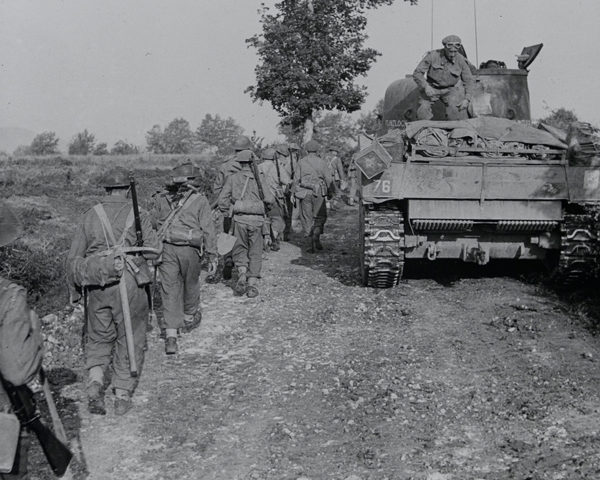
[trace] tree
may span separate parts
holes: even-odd
[[[261,63],[255,68],[256,84],[246,89],[254,101],[269,101],[282,118],[282,124],[291,126],[293,130],[298,131],[304,128],[304,142],[312,137],[314,113],[323,110],[336,110],[350,112],[358,110],[366,95],[365,87],[356,85],[353,80],[358,76],[366,74],[379,53],[372,48],[362,48],[367,37],[364,33],[367,21],[364,13],[366,9],[393,3],[393,0],[283,0],[275,4],[278,13],[270,14],[268,7],[263,6],[261,20],[263,33],[245,40],[249,45],[257,49]]]
[[[357,122],[359,129],[369,135],[374,135],[378,133],[382,127],[383,103],[383,99],[381,99],[376,105],[372,111],[365,114],[361,114],[359,119]]]
[[[152,153],[158,154],[162,154],[166,153],[166,149],[163,138],[163,133],[160,125],[157,124],[153,126],[151,130],[146,133],[147,150]]]
[[[120,140],[116,142],[111,150],[111,155],[125,155],[138,154],[139,152],[138,147],[123,140]]]
[[[109,153],[106,142],[102,142],[98,144],[97,144],[94,149],[92,153],[96,156],[104,155],[108,155]]]
[[[32,142],[28,148],[28,153],[31,155],[49,155],[58,153],[58,146],[59,140],[56,136],[55,132],[43,132],[35,137]]]
[[[222,119],[217,113],[213,118],[211,114],[207,114],[202,121],[195,133],[197,142],[204,148],[216,148],[219,153],[224,152],[238,135],[243,134],[244,130],[233,118]]]
[[[194,144],[194,135],[190,129],[189,122],[182,118],[176,118],[166,127],[162,135],[165,151],[165,153],[172,154],[186,154],[192,151]]]
[[[562,107],[558,109],[552,109],[547,117],[539,120],[539,122],[558,128],[562,130],[567,131],[571,123],[578,121],[578,117],[572,110],[568,110]]]
[[[93,152],[94,147],[95,143],[95,136],[87,131],[87,128],[83,131],[74,136],[68,146],[68,155],[87,155]]]

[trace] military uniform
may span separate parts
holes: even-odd
[[[445,48],[428,52],[418,65],[413,74],[413,78],[420,88],[420,102],[417,114],[418,120],[429,120],[433,117],[432,106],[437,100],[441,100],[446,107],[447,120],[457,120],[468,117],[466,108],[458,109],[461,102],[466,99],[470,101],[473,95],[474,87],[474,81],[468,61],[457,51],[452,59],[448,52],[447,45],[460,45],[460,39],[455,36],[447,36],[443,41]],[[432,96],[426,93],[426,87],[432,87]],[[464,92],[460,85],[458,80],[462,80],[464,87]]]
[[[300,200],[300,219],[305,236],[311,237],[311,245],[307,251],[313,252],[315,248],[319,250],[323,248],[320,243],[320,236],[323,232],[327,217],[326,198],[331,196],[333,189],[333,179],[327,167],[327,163],[316,153],[319,147],[318,143],[311,140],[305,146],[308,154],[299,160],[297,170],[297,177],[294,182],[294,190],[296,198]]]
[[[358,177],[359,173],[353,158],[348,168],[348,172],[347,179],[349,185],[348,198],[348,205],[353,206],[355,202],[358,186]]]
[[[238,161],[243,164],[241,170],[227,179],[218,201],[220,211],[233,216],[233,233],[237,240],[233,248],[233,259],[239,274],[235,291],[242,296],[245,292],[251,297],[258,296],[257,281],[261,274],[263,241],[262,231],[265,220],[265,212],[264,203],[271,204],[276,200],[268,187],[267,189],[265,176],[259,179],[263,188],[264,200],[260,198],[258,185],[249,164],[252,152],[243,150],[238,157]]]
[[[184,194],[170,200],[166,194],[156,195],[150,215],[153,226],[159,231],[159,239],[163,242],[162,259],[158,266],[161,279],[161,293],[164,322],[166,329],[166,347],[168,355],[176,353],[176,340],[178,328],[187,333],[199,325],[201,320],[199,279],[201,271],[201,261],[203,253],[207,255],[212,264],[216,265],[217,253],[215,232],[210,205],[204,194],[189,190]],[[189,162],[174,169],[173,178],[184,177],[192,181],[200,171]]]
[[[331,153],[326,158],[327,166],[330,174],[333,180],[334,190],[332,201],[327,203],[328,208],[331,206],[335,208],[336,206],[336,199],[340,197],[342,188],[345,187],[346,180],[342,162],[337,154],[337,150],[331,150]]]
[[[275,151],[271,149],[267,149],[262,156],[265,161],[258,166],[259,173],[266,179],[266,185],[274,197],[275,201],[270,207],[268,214],[274,239],[271,247],[274,251],[279,249],[279,239],[283,237],[286,225],[285,216],[292,217],[288,215],[288,207],[286,201],[286,194],[291,181],[286,168],[279,164],[279,160]]]
[[[115,245],[99,215],[98,206],[84,213],[78,225],[67,258],[67,276],[72,303],[80,300],[80,288],[87,288],[88,295],[87,315],[87,338],[85,347],[86,363],[90,379],[89,391],[90,409],[93,413],[105,414],[102,388],[104,373],[111,363],[113,371],[112,383],[117,399],[115,407],[117,413],[124,413],[131,408],[131,398],[140,378],[131,375],[119,281],[124,276],[129,306],[135,351],[135,360],[140,371],[143,365],[149,307],[147,294],[143,285],[139,286],[131,270],[124,265],[118,266],[111,255],[102,255]],[[134,225],[132,204],[124,194],[105,196],[100,203],[110,224],[114,238],[119,239],[118,243],[125,247],[135,246],[137,238]],[[144,246],[159,249],[159,242],[146,213],[140,210],[140,216]],[[104,272],[104,278],[97,279],[98,272]],[[155,258],[154,254],[144,254],[149,258]],[[127,174],[117,169],[119,176]],[[99,268],[95,260],[103,263]]]

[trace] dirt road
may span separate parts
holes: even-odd
[[[253,299],[233,297],[230,284],[204,285],[203,297],[204,321],[199,329],[181,338],[179,355],[166,357],[162,341],[153,332],[134,409],[124,417],[115,417],[111,407],[106,418],[87,414],[80,382],[62,387],[59,400],[68,416],[69,435],[80,459],[74,463],[75,478],[102,479],[304,479],[402,479],[455,480],[478,479],[559,479],[600,478],[599,342],[572,319],[563,303],[539,287],[508,276],[466,276],[456,269],[448,277],[420,278],[418,269],[396,289],[376,291],[359,286],[357,210],[335,211],[323,239],[326,251],[312,256],[301,251],[299,236],[265,261],[260,297]],[[49,478],[43,472],[32,478]]]

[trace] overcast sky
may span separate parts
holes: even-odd
[[[176,117],[186,118],[194,131],[206,113],[232,117],[250,133],[254,130],[269,141],[277,138],[276,125],[279,119],[269,105],[254,104],[243,90],[254,82],[255,53],[243,41],[260,31],[259,0],[84,0],[0,0],[0,127],[24,127],[36,132],[53,131],[65,142],[85,128],[111,146],[120,138],[139,145],[145,144],[145,133],[156,123],[163,127]],[[505,61],[509,68],[516,68],[516,56],[526,46],[544,42],[544,48],[530,69],[529,82],[533,118],[545,116],[550,109],[563,107],[574,110],[580,119],[600,125],[600,53],[600,0],[420,0],[416,8],[400,0],[393,5],[368,12],[369,45],[382,53],[366,78],[357,79],[370,92],[364,110],[372,110],[391,82],[412,72],[426,51],[432,47],[441,48],[441,39],[448,34],[460,35],[472,63],[493,59]],[[477,15],[477,49],[475,38],[474,3]]]

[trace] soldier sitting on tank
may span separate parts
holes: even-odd
[[[432,104],[441,99],[446,108],[447,120],[456,120],[468,118],[467,108],[472,98],[474,89],[474,80],[468,63],[464,56],[459,53],[461,46],[461,40],[458,36],[450,35],[441,40],[445,48],[428,52],[414,71],[413,77],[420,89],[420,100],[417,115],[418,120],[428,120],[433,119]],[[462,80],[464,91],[458,81]]]

